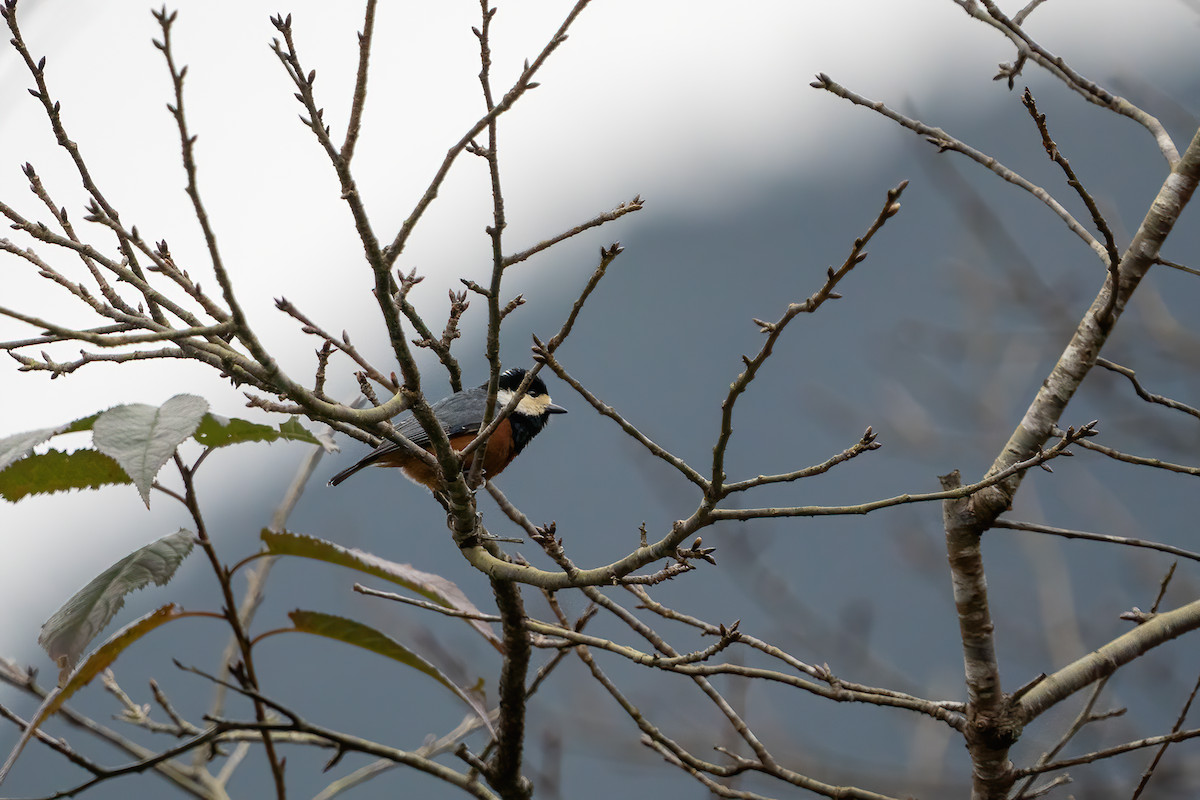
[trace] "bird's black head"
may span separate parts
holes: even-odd
[[[510,417],[513,430],[515,452],[519,452],[547,423],[551,414],[567,413],[566,409],[552,403],[545,384],[540,377],[535,376]],[[497,402],[498,407],[503,407],[510,401],[524,379],[527,371],[522,368],[511,368],[500,375]]]

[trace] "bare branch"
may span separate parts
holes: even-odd
[[[1096,541],[1154,550],[1167,553],[1191,560],[1200,561],[1200,554],[1180,548],[1147,540],[1058,528],[1035,523],[1001,518],[993,521],[991,528],[1022,530],[1059,536],[1063,538]]]
[[[1078,757],[1045,764],[1022,768],[1015,768],[1014,772],[1018,778],[1055,771],[1098,761],[1143,748],[1184,741],[1200,736],[1200,728],[1163,735],[1144,738],[1090,753]]]
[[[545,250],[558,243],[599,225],[618,219],[627,214],[641,210],[645,204],[639,194],[631,200],[620,204],[610,211],[604,212],[591,219],[555,236],[538,243],[532,247],[504,258],[503,263],[505,268],[526,260],[537,253]]]
[[[1134,792],[1131,796],[1131,800],[1136,800],[1140,797],[1159,764],[1167,749],[1174,742],[1164,741],[1150,763],[1145,769]],[[1187,699],[1183,705],[1171,730],[1171,734],[1178,734],[1181,730],[1187,715],[1200,687],[1200,676],[1197,681]]]
[[[189,132],[184,109],[183,83],[187,67],[177,68],[172,49],[171,28],[178,12],[167,13],[165,9],[153,13],[161,28],[163,39],[155,44],[163,53],[174,88],[175,96],[174,104],[168,106],[176,122],[182,146],[182,157],[187,180],[186,192],[191,200],[194,214],[201,227],[213,270],[235,327],[238,339],[245,345],[258,363],[275,371],[274,362],[250,327],[234,292],[233,284],[220,255],[215,232],[211,225],[198,188],[198,173],[194,149],[196,138]],[[106,207],[106,212],[116,220],[116,214]],[[282,772],[277,776],[282,783]]]
[[[1074,334],[999,456],[994,461],[990,472],[1001,470],[1016,461],[1025,459],[1048,439],[1065,409],[1098,357],[1124,307],[1153,263],[1161,246],[1169,235],[1200,181],[1200,131],[1198,131],[1176,168],[1166,179],[1119,265],[1120,283],[1114,286],[1108,278],[1078,325]],[[1009,507],[1022,479],[1018,473],[1003,486],[974,501],[976,515],[985,525]],[[1111,291],[1118,293],[1109,324],[1102,324],[1098,316],[1109,304],[1108,295]]]
[[[826,683],[828,688],[805,682],[792,684],[798,687],[834,701],[876,703],[876,698],[886,697],[890,700],[878,704],[909,708],[929,715],[961,731],[967,722],[960,712],[965,711],[965,704],[954,701],[931,701],[901,692],[853,683],[834,677],[827,667],[817,667],[802,662],[780,649],[744,632],[740,632],[739,641],[783,662],[794,669]],[[720,635],[720,627],[668,608],[653,600],[642,586],[626,586],[627,590],[639,598],[640,606],[671,620],[679,621],[696,628],[709,635]]]
[[[1200,275],[1200,270],[1196,269],[1164,259],[1160,256],[1155,258],[1155,263],[1159,264],[1194,275]]]
[[[669,464],[702,490],[707,493],[709,486],[708,481],[694,469],[681,459],[673,455],[640,432],[636,427],[626,420],[614,409],[596,397],[578,381],[568,374],[555,357],[536,339],[538,347],[537,356],[555,373],[558,378],[568,384],[601,414],[615,421],[625,432],[636,440],[652,454]]]
[[[1123,635],[1051,675],[1018,702],[1015,710],[1024,721],[1028,722],[1069,696],[1136,659],[1146,652],[1200,627],[1200,599],[1173,610],[1160,613]],[[1032,774],[1062,767],[1056,766],[1045,769],[1027,770],[1022,774]],[[1158,744],[1166,739],[1160,739],[1151,743]]]
[[[1150,132],[1170,167],[1174,169],[1180,159],[1177,149],[1162,124],[1154,117],[1138,108],[1124,98],[1115,95],[1070,68],[1062,58],[1053,54],[1033,40],[1015,20],[1010,20],[992,0],[955,0],[971,17],[989,24],[1006,35],[1017,45],[1020,55],[1032,59],[1088,101],[1130,118],[1142,125]],[[981,2],[986,12],[977,6]]]
[[[68,219],[65,207],[60,207],[56,205],[43,185],[32,164],[25,163],[23,170],[30,183],[31,191],[45,204],[68,238],[78,243],[82,243],[73,226]],[[104,298],[115,307],[127,313],[135,312],[108,282],[103,273],[94,260],[80,251],[79,257],[96,282]]]
[[[1107,676],[1096,683],[1088,700],[1075,719],[1052,749],[1044,753],[1038,758],[1036,765],[1048,764],[1087,724],[1096,721],[1099,717],[1093,714],[1093,709],[1108,681]],[[1030,775],[1023,785],[1017,789],[1013,796],[1013,800],[1030,800],[1043,794],[1054,785],[1053,782],[1035,791],[1030,791],[1037,775]],[[1018,699],[1014,694],[1014,699]]]
[[[1112,232],[1094,200],[1077,177],[1069,162],[1061,153],[1049,134],[1045,115],[1039,113],[1030,90],[1026,88],[1021,100],[1033,118],[1041,135],[1044,147],[1049,157],[1062,168],[1068,179],[1068,185],[1075,189],[1091,215],[1094,223],[1104,238],[1108,269],[1113,289],[1109,294],[1107,303],[1096,317],[1104,325],[1111,325],[1117,296],[1115,289],[1120,279],[1119,270],[1120,258]]]
[[[527,65],[508,92],[449,149],[445,158],[420,201],[398,231],[393,241],[385,250],[386,263],[390,266],[402,252],[409,236],[422,215],[436,197],[439,189],[454,161],[493,120],[511,108],[524,93],[537,85],[532,79],[550,56],[567,39],[567,32],[571,25],[588,4],[590,0],[580,0],[573,7],[562,24],[532,63]]]
[[[1117,364],[1104,358],[1097,358],[1096,365],[1125,376],[1132,384],[1137,395],[1147,402],[1156,403],[1185,413],[1200,419],[1200,410],[1157,394],[1152,394],[1146,391],[1136,377],[1135,371]]]
[[[154,751],[128,739],[76,711],[65,704],[56,715],[76,728],[87,732],[108,743],[132,758],[141,760],[155,756]],[[208,800],[211,796],[206,785],[209,776],[202,770],[194,770],[176,761],[170,760],[153,765],[154,769],[178,787],[198,798]],[[0,680],[43,700],[48,692],[36,683],[32,671],[21,675],[6,659],[0,658]],[[39,729],[34,736],[95,776],[107,776],[110,770],[77,754],[64,741],[54,740]],[[29,724],[0,704],[0,715],[10,719],[22,730]]]
[[[337,338],[328,333],[301,312],[286,298],[280,297],[275,302],[277,308],[297,320],[303,325],[302,332],[318,336],[328,344],[343,352],[362,368],[366,376],[390,392],[394,393],[398,391],[398,387],[386,376],[363,356],[358,351],[344,334],[342,338]]]
[[[359,36],[359,60],[352,106],[344,142],[339,154],[342,161],[348,164],[352,159],[361,128],[361,123],[366,97],[370,49],[372,44],[377,0],[368,0],[366,7],[364,26]]]
[[[838,270],[828,269],[826,281],[819,290],[802,303],[791,303],[778,322],[770,323],[754,320],[768,337],[755,358],[743,358],[746,368],[731,385],[728,395],[722,403],[722,414],[717,441],[713,449],[711,483],[706,492],[706,497],[714,504],[729,492],[722,486],[726,478],[724,467],[725,452],[732,433],[732,419],[734,406],[738,398],[748,387],[760,368],[773,351],[773,347],[789,322],[801,313],[814,313],[826,300],[841,297],[834,290],[840,281],[868,255],[863,248],[892,216],[899,212],[900,206],[898,200],[909,182],[905,181],[888,191],[883,208],[862,238],[856,239],[847,259]]]
[[[1136,465],[1151,467],[1177,473],[1200,476],[1200,468],[1176,464],[1158,459],[1138,456],[1127,454],[1094,442],[1080,442],[1082,447],[1102,454],[1115,460]]]
[[[835,82],[825,73],[819,73],[811,86],[828,91],[851,102],[871,109],[907,128],[923,136],[941,152],[949,150],[961,153],[972,160],[989,169],[1003,179],[1025,190],[1044,203],[1081,239],[1102,259],[1107,258],[1104,246],[1057,201],[1051,194],[1003,165],[996,159],[954,138],[940,128],[931,127],[918,120],[907,117],[884,105],[882,101],[873,101],[846,88]]]
[[[1066,448],[1075,443],[1082,443],[1084,438],[1094,434],[1096,422],[1091,422],[1078,429],[1070,428],[1057,444],[1048,450],[1040,451],[1032,457],[1009,467],[1002,473],[990,475],[977,483],[936,492],[920,494],[906,494],[850,506],[816,506],[737,509],[716,508],[711,510],[710,515],[713,520],[745,520],[759,518],[807,516],[827,516],[865,514],[883,508],[919,502],[943,501],[970,497],[1034,466],[1043,466],[1048,461],[1058,457],[1072,455]]]
[[[68,135],[62,122],[60,103],[52,101],[43,70],[45,59],[36,64],[24,42],[17,21],[16,6],[13,2],[5,10],[3,15],[13,35],[11,43],[25,63],[37,86],[31,93],[40,101],[49,120],[58,144],[68,152],[75,168],[89,194],[106,215],[114,219],[120,218],[116,209],[110,205],[93,179],[78,146]],[[128,239],[121,238],[120,248],[134,275],[144,282],[144,277],[137,263],[136,252]],[[162,322],[161,313],[156,309],[153,301],[148,296],[152,315],[156,321]]]
[[[876,441],[876,435],[869,426],[858,443],[822,463],[789,473],[758,477],[723,486],[725,495],[773,483],[794,481],[825,473],[839,464],[844,463],[864,453],[880,448],[882,445]]]

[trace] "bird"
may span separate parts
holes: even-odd
[[[540,377],[535,375],[524,395],[509,416],[501,422],[489,438],[483,468],[488,479],[498,476],[546,425],[551,415],[568,413],[566,409],[551,402],[546,386]],[[455,393],[432,404],[430,408],[446,433],[452,447],[457,451],[467,446],[481,430],[488,393],[486,384]],[[376,449],[331,479],[328,485],[336,486],[367,466],[397,467],[411,480],[430,489],[436,494],[440,491],[438,471],[394,442],[384,441]],[[512,368],[501,374],[495,407],[497,411],[507,405],[526,376],[526,369]],[[431,440],[410,412],[395,424],[395,430],[426,451],[432,451]],[[463,472],[470,471],[473,453],[464,460]]]

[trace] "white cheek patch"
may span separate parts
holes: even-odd
[[[550,402],[548,396],[542,395],[535,397],[527,395],[518,402],[515,412],[534,417],[542,415],[546,407]]]
[[[514,413],[535,417],[541,416],[550,402],[550,398],[546,395],[531,396],[527,394],[517,404]],[[497,409],[504,408],[516,393],[507,390],[501,390],[497,396]]]

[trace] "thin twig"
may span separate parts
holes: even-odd
[[[1067,176],[1069,186],[1074,188],[1092,216],[1093,222],[1104,238],[1107,257],[1107,265],[1111,282],[1111,289],[1104,307],[1097,314],[1097,319],[1102,325],[1111,326],[1114,320],[1113,313],[1117,297],[1120,275],[1119,269],[1121,258],[1116,246],[1113,234],[1096,203],[1050,136],[1045,115],[1039,113],[1031,91],[1026,87],[1021,100],[1034,120],[1042,138],[1043,146],[1051,160],[1058,164]]]
[[[197,540],[208,558],[218,582],[222,594],[224,615],[237,642],[241,661],[241,673],[248,687],[259,688],[252,646],[247,627],[243,624],[233,592],[231,575],[225,568],[208,533],[201,511],[194,479],[194,468],[186,467],[176,450],[174,461],[184,483],[186,504],[196,528]],[[271,770],[278,800],[286,800],[286,787],[282,763],[270,734],[264,732],[262,740],[266,757]],[[266,705],[256,697],[254,703],[256,719],[260,722],[267,722]]]
[[[503,259],[503,266],[507,268],[526,260],[536,254],[543,251],[560,242],[592,228],[618,219],[627,214],[641,210],[645,204],[639,194],[631,200],[620,204],[610,211],[604,212],[589,220],[568,230],[541,242],[523,251],[508,256]]]
[[[304,314],[291,302],[280,296],[275,302],[277,308],[297,320],[303,325],[302,332],[318,336],[326,342],[344,353],[363,369],[366,375],[388,391],[394,394],[399,388],[377,368],[373,365],[353,346],[344,332],[340,339],[329,334]]]
[[[346,136],[340,152],[341,159],[348,165],[352,159],[360,132],[367,91],[369,58],[373,35],[377,0],[367,0],[363,30],[359,34],[359,61],[351,111],[347,127]]]
[[[868,427],[858,443],[849,448],[819,464],[789,473],[758,477],[724,485],[724,491],[726,495],[773,483],[794,481],[825,473],[839,464],[844,463],[864,453],[880,448],[882,445],[876,441],[876,435],[871,427]]]
[[[1018,778],[1050,772],[1101,760],[1125,753],[1148,747],[1189,740],[1200,736],[1200,728],[1198,728],[1132,741],[1077,757],[1049,763],[1014,769],[1013,774]]]
[[[163,39],[154,43],[163,53],[174,87],[175,101],[167,107],[176,121],[182,147],[182,159],[187,179],[186,192],[192,203],[194,213],[203,233],[212,268],[219,285],[238,337],[258,363],[270,368],[274,361],[251,329],[234,291],[232,279],[225,267],[219,249],[215,232],[211,225],[198,187],[198,170],[194,150],[196,139],[189,131],[184,109],[183,85],[187,67],[177,68],[172,50],[171,29],[178,12],[167,13],[165,9],[153,12],[161,27]],[[282,770],[276,777],[282,783]]]
[[[352,587],[353,591],[369,596],[377,597],[411,605],[448,616],[492,623],[501,622],[501,617],[494,615],[460,610],[390,592],[370,588],[356,582]]]
[[[1151,133],[1172,170],[1180,161],[1179,153],[1166,130],[1156,118],[1137,107],[1124,98],[1113,94],[1074,70],[1060,56],[1056,56],[1033,40],[1016,21],[1008,18],[992,0],[953,0],[972,17],[991,25],[1009,37],[1018,48],[1020,54],[1033,60],[1065,83],[1088,101],[1135,120]],[[981,2],[986,12],[977,6]]]
[[[1147,392],[1137,379],[1135,371],[1129,368],[1120,365],[1101,357],[1096,360],[1096,365],[1125,376],[1132,384],[1137,395],[1145,401],[1162,405],[1185,413],[1200,419],[1200,409],[1187,405],[1163,396]]]
[[[1162,744],[1149,765],[1145,769],[1134,792],[1131,796],[1131,800],[1136,800],[1140,797],[1169,746],[1173,742],[1167,741]],[[1200,688],[1200,677],[1198,677],[1191,692],[1185,702],[1172,728],[1171,733],[1178,733],[1181,729],[1193,702]]]
[[[848,89],[834,81],[825,73],[819,73],[810,86],[828,91],[855,104],[866,107],[923,136],[941,152],[948,150],[958,152],[990,170],[1006,181],[1024,189],[1045,204],[1081,239],[1102,259],[1107,258],[1104,246],[1048,192],[1002,164],[996,159],[951,136],[942,129],[929,126],[919,120],[909,118],[890,108],[881,101],[873,101]]]
[[[994,521],[991,527],[1000,529],[1021,530],[1048,534],[1070,539],[1078,539],[1109,543],[1154,550],[1200,562],[1200,554],[1177,547],[1147,540],[1052,527],[1036,523],[1001,518]]]
[[[539,348],[535,356],[548,366],[558,378],[568,384],[601,414],[615,421],[621,429],[636,440],[653,455],[670,465],[703,491],[707,492],[709,487],[707,479],[684,461],[648,438],[618,412],[598,398],[583,386],[581,382],[573,378],[541,342],[535,339]]]
[[[1141,466],[1146,466],[1182,474],[1200,476],[1200,468],[1167,462],[1160,459],[1131,455],[1094,442],[1080,442],[1081,447],[1100,453],[1115,460]]]
[[[1076,431],[1072,428],[1050,449],[1040,451],[1028,459],[1016,463],[999,472],[990,475],[977,483],[937,492],[918,494],[906,494],[851,506],[818,506],[736,509],[717,508],[710,511],[711,518],[721,520],[745,520],[768,517],[822,516],[865,514],[882,508],[918,502],[929,502],[969,497],[1002,482],[1010,476],[1023,472],[1034,466],[1044,466],[1046,462],[1054,458],[1071,454],[1065,449],[1072,444],[1083,444],[1085,436],[1093,435],[1095,422],[1091,422]]]
[[[1159,256],[1155,258],[1155,263],[1159,264],[1194,275],[1200,275],[1200,270],[1170,261],[1169,261]]]
[[[826,280],[820,289],[803,302],[790,304],[781,318],[775,322],[754,321],[767,336],[759,352],[752,358],[742,356],[746,368],[731,385],[727,396],[721,404],[721,418],[717,440],[714,446],[710,484],[706,489],[706,501],[714,504],[729,493],[724,484],[726,477],[724,467],[725,452],[732,435],[732,420],[735,404],[756,376],[758,371],[770,356],[777,341],[788,324],[801,313],[813,313],[828,300],[842,297],[835,290],[840,281],[867,257],[864,247],[892,216],[900,211],[899,199],[909,182],[905,181],[887,192],[883,207],[864,235],[855,241],[847,258],[838,270],[828,268]]]
[[[1092,711],[1107,683],[1110,676],[1107,676],[1096,683],[1087,702],[1053,748],[1040,756],[1035,765],[1043,765],[1048,763],[1088,724],[1100,718],[1107,718],[1107,715],[1094,716]],[[1013,800],[1031,800],[1042,792],[1040,788],[1037,792],[1030,792],[1032,785],[1036,779],[1037,775],[1030,775],[1024,783],[1013,795]]]

